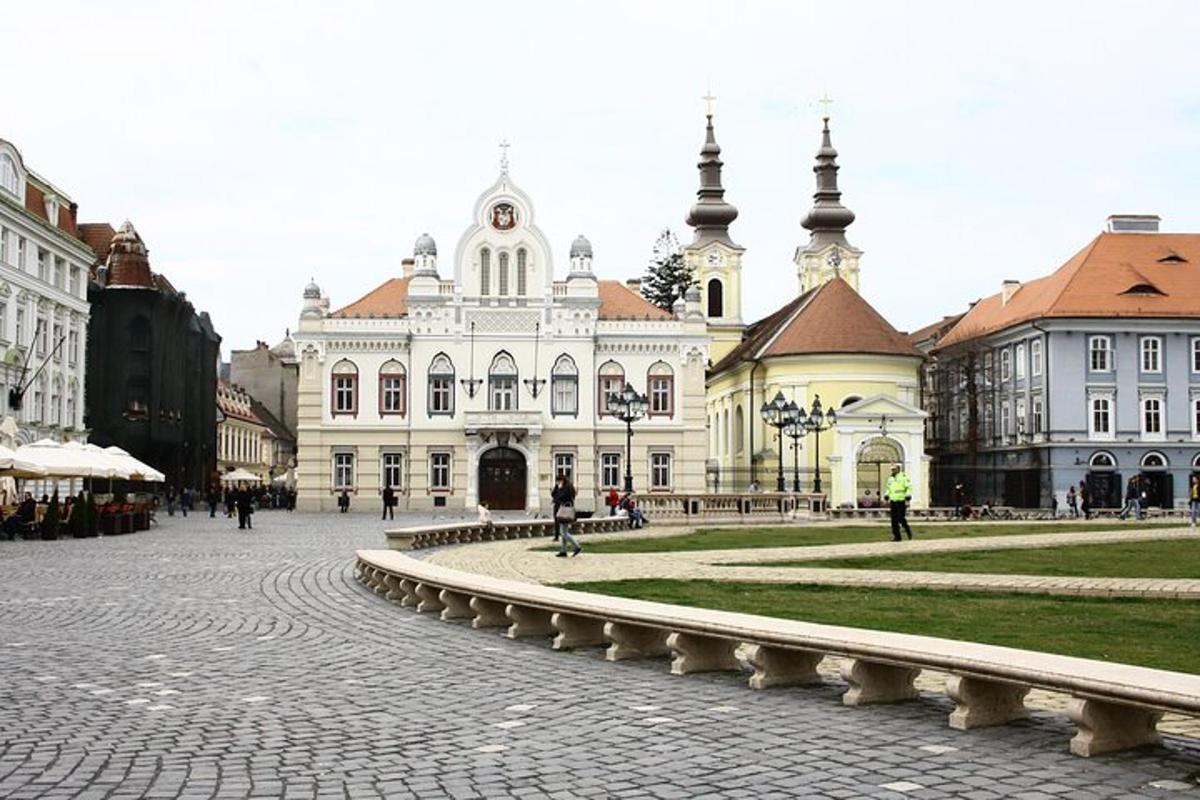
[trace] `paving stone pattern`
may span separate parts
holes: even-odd
[[[253,533],[240,532],[225,519],[169,517],[153,532],[94,540],[0,543],[0,798],[346,798],[607,797],[674,798],[1100,798],[1193,796],[1200,755],[1184,738],[1138,752],[1086,760],[1067,754],[1068,727],[1061,716],[1038,714],[1030,722],[962,735],[945,727],[946,700],[932,695],[912,704],[864,709],[842,707],[836,682],[818,688],[753,692],[735,675],[672,677],[664,660],[609,664],[597,652],[555,653],[543,642],[515,641],[399,608],[367,592],[351,578],[352,550],[381,545],[381,522],[365,515],[261,513]]]

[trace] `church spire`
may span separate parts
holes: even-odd
[[[831,243],[837,243],[848,246],[845,236],[845,230],[855,219],[854,213],[841,204],[837,178],[838,166],[836,162],[837,152],[832,145],[829,124],[829,117],[825,115],[821,146],[816,154],[816,164],[813,169],[816,176],[816,191],[814,195],[814,205],[801,222],[802,226],[811,232],[809,247],[814,248]]]
[[[700,173],[700,187],[697,193],[698,200],[692,207],[686,220],[687,224],[695,229],[694,246],[716,241],[735,246],[729,237],[728,226],[739,216],[736,207],[724,200],[724,189],[721,182],[721,171],[723,164],[720,158],[721,149],[715,138],[710,94],[704,98],[709,102],[705,142],[700,152],[700,160],[697,165]]]

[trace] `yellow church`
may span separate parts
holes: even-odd
[[[901,463],[914,484],[913,506],[927,507],[929,494],[928,463],[924,446],[925,413],[919,407],[919,373],[923,356],[859,294],[861,251],[847,242],[846,230],[856,216],[841,203],[837,163],[826,116],[816,159],[814,205],[802,221],[810,240],[793,255],[798,277],[797,296],[761,320],[747,325],[741,316],[744,249],[730,238],[729,227],[739,213],[723,196],[720,152],[710,114],[700,162],[700,190],[686,222],[695,230],[694,240],[684,248],[684,258],[698,280],[710,338],[710,365],[706,380],[706,408],[709,442],[706,474],[710,492],[793,491],[826,493],[831,507],[875,507],[893,463]]]

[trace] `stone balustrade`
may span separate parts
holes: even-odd
[[[736,494],[709,493],[697,494],[666,494],[650,493],[637,496],[637,502],[649,520],[670,524],[723,524],[751,522],[781,522],[816,518],[825,513],[826,497],[822,494],[760,493]]]
[[[397,550],[416,550],[445,545],[542,537],[553,535],[554,523],[551,519],[531,519],[502,520],[487,524],[465,521],[388,530],[385,535],[390,549]],[[576,533],[599,533],[629,530],[628,518],[604,516],[577,520],[574,524]]]
[[[1002,724],[1028,716],[1023,697],[1032,687],[1070,694],[1068,713],[1077,730],[1069,745],[1072,753],[1083,757],[1158,742],[1157,722],[1165,711],[1200,717],[1200,676],[975,643],[811,623],[591,594],[461,572],[391,551],[358,551],[355,575],[368,588],[395,603],[450,620],[469,619],[474,628],[504,628],[507,637],[553,637],[552,648],[605,647],[608,661],[670,656],[672,674],[749,670],[749,687],[759,689],[818,683],[817,665],[826,655],[844,658],[841,675],[849,686],[841,698],[846,705],[902,702],[916,698],[915,678],[924,669],[949,673],[945,691],[955,704],[947,723],[959,730]],[[497,525],[492,535],[541,535],[548,521]],[[428,540],[448,541],[468,526],[441,526],[423,533]],[[610,517],[593,521],[602,526]]]

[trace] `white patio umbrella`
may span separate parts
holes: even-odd
[[[101,464],[94,454],[87,451],[81,446],[70,447],[48,439],[43,439],[29,444],[23,445],[16,450],[17,457],[23,460],[37,465],[45,470],[45,477],[110,477],[113,467],[108,464]]]
[[[38,464],[20,457],[15,451],[0,444],[0,476],[15,478],[39,478],[47,476],[47,470]]]
[[[61,446],[64,450],[81,453],[86,462],[91,464],[93,470],[90,477],[101,477],[111,479],[127,479],[131,477],[131,466],[96,445],[74,441],[68,441]]]
[[[110,446],[102,449],[129,470],[129,479],[150,482],[165,482],[167,476],[156,469],[132,456],[126,451],[116,446]]]
[[[262,479],[242,468],[238,468],[230,472],[220,475],[222,482],[260,482]]]

